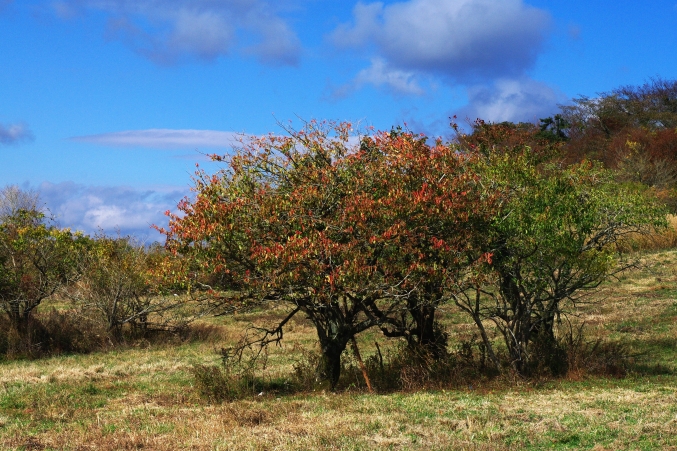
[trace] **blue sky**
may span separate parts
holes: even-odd
[[[436,136],[450,136],[447,118],[528,121],[556,113],[557,107],[580,95],[593,96],[620,86],[644,84],[650,77],[677,78],[677,0],[645,2],[620,1],[468,0],[333,1],[325,0],[0,0],[0,186],[11,184],[38,191],[60,224],[92,233],[100,227],[110,233],[118,229],[152,241],[161,237],[148,226],[167,223],[163,213],[188,194],[196,161],[210,168],[202,153],[226,153],[237,133],[260,134],[280,131],[277,121],[318,119],[347,120],[384,130],[405,123],[414,131]]]

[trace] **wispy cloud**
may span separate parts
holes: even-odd
[[[209,130],[173,129],[149,129],[145,130],[134,130],[72,137],[68,140],[114,147],[141,147],[163,149],[186,148],[230,148],[238,146],[242,141],[248,139],[245,135],[233,132]]]
[[[34,136],[25,124],[20,123],[4,125],[0,123],[0,145],[10,145],[33,140]]]
[[[167,220],[164,211],[174,210],[178,201],[188,193],[188,188],[172,187],[157,187],[150,189],[140,189],[124,186],[95,186],[66,182],[56,184],[46,182],[37,187],[42,200],[61,226],[66,227],[92,234],[102,230],[106,233],[112,234],[118,231],[124,235],[131,234],[143,239],[161,240],[162,236],[150,226],[154,225],[166,226]]]
[[[159,64],[173,64],[193,59],[210,61],[229,54],[235,49],[253,55],[265,64],[280,65],[297,65],[301,51],[301,44],[296,34],[276,11],[276,2],[269,0],[240,0],[234,1],[188,0],[61,0],[54,2],[54,10],[58,17],[69,18],[92,11],[108,15],[107,35],[111,38],[121,40],[138,53]]]
[[[580,26],[576,24],[570,24],[568,27],[567,32],[570,38],[577,41],[581,39],[581,35],[582,31]]]

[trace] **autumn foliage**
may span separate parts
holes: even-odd
[[[300,130],[287,129],[287,136],[272,135],[246,142],[235,156],[212,156],[226,166],[214,176],[198,170],[195,180],[195,198],[182,200],[165,233],[169,250],[189,263],[185,280],[203,274],[194,287],[208,288],[230,311],[270,303],[288,305],[288,316],[277,326],[251,342],[262,346],[282,339],[285,324],[296,314],[304,314],[315,326],[323,357],[320,373],[335,387],[340,374],[342,352],[358,333],[378,327],[386,337],[403,337],[411,349],[421,350],[431,358],[438,359],[446,355],[446,331],[435,322],[438,306],[453,301],[475,321],[495,369],[503,367],[486,332],[485,322],[491,321],[503,335],[513,370],[526,375],[534,366],[530,363],[557,353],[555,325],[577,292],[595,287],[618,269],[615,244],[621,235],[661,225],[662,212],[646,195],[616,186],[604,170],[592,163],[557,167],[561,142],[537,127],[477,123],[473,135],[459,135],[455,143],[429,142],[427,138],[399,128],[351,140],[351,124],[312,122]],[[547,352],[539,357],[537,350],[546,346]]]
[[[167,236],[169,249],[194,261],[197,269],[209,273],[223,293],[227,289],[232,305],[243,306],[265,302],[282,302],[289,305],[290,316],[302,311],[316,327],[325,362],[324,374],[334,385],[339,377],[340,355],[354,335],[377,326],[389,337],[402,336],[413,346],[421,345],[438,354],[444,351],[445,339],[435,324],[435,307],[448,298],[445,290],[471,266],[490,257],[478,248],[482,225],[491,218],[499,195],[481,189],[481,178],[474,168],[477,157],[440,142],[428,144],[425,138],[400,130],[364,137],[358,145],[351,145],[350,124],[309,123],[300,131],[289,130],[289,137],[269,136],[247,143],[235,157],[213,157],[227,164],[227,168],[212,176],[200,171],[196,179],[196,200],[185,200],[178,206],[183,214],[172,216]],[[270,335],[282,336],[281,328]]]
[[[677,164],[677,82],[656,78],[640,86],[625,86],[599,94],[595,98],[585,97],[573,98],[573,104],[561,107],[561,116],[567,124],[564,130],[567,141],[563,149],[563,157],[569,162],[575,162],[585,158],[600,161],[605,167],[616,171],[618,181],[638,183],[651,187],[673,211],[677,208],[677,172],[675,168]]]
[[[349,123],[309,121],[299,130],[283,125],[284,134],[245,139],[234,154],[211,156],[223,169],[212,174],[197,168],[193,197],[182,199],[167,228],[156,228],[166,236],[166,246],[145,246],[128,237],[87,236],[57,227],[37,209],[38,196],[9,186],[0,195],[0,321],[9,332],[0,334],[0,352],[33,355],[37,344],[55,340],[56,332],[36,336],[37,312],[45,299],[58,297],[67,307],[50,321],[57,325],[70,314],[76,327],[86,319],[97,322],[98,333],[113,346],[162,331],[176,332],[203,315],[249,311],[271,305],[286,312],[276,326],[251,328],[233,352],[279,343],[292,317],[301,315],[313,324],[321,352],[317,374],[335,388],[341,375],[343,353],[350,345],[368,384],[369,358],[362,362],[356,336],[370,329],[404,342],[396,368],[409,359],[419,359],[417,368],[451,369],[460,354],[448,349],[448,329],[438,321],[440,306],[464,315],[474,325],[482,368],[495,374],[507,371],[523,376],[566,373],[570,359],[565,348],[567,315],[576,312],[586,293],[634,263],[624,258],[629,239],[665,226],[665,210],[656,199],[677,205],[677,138],[677,83],[654,80],[640,88],[624,87],[593,99],[581,98],[539,124],[475,121],[468,134],[452,124],[457,136],[450,142],[430,139],[399,127],[383,132],[368,130],[360,136]],[[94,349],[67,344],[53,349]],[[385,366],[381,355],[377,369],[383,377]]]

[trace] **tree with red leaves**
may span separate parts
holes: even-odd
[[[210,275],[225,302],[236,308],[272,302],[289,305],[289,313],[276,328],[264,332],[260,345],[280,340],[287,320],[301,311],[315,325],[323,357],[322,373],[334,388],[340,376],[341,355],[348,342],[364,330],[377,326],[388,336],[405,337],[410,345],[422,345],[438,356],[444,351],[445,337],[435,328],[435,309],[448,299],[448,290],[466,270],[484,258],[477,244],[481,239],[482,225],[490,219],[499,196],[488,194],[473,166],[476,157],[440,142],[430,145],[424,137],[399,130],[363,138],[359,146],[351,146],[351,124],[310,122],[300,131],[288,129],[288,136],[268,136],[247,142],[234,157],[213,156],[214,160],[224,162],[227,166],[215,175],[197,172],[194,200],[186,199],[179,204],[181,215],[171,215],[166,247],[193,263],[193,269]]]

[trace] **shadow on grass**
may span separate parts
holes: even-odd
[[[664,363],[667,361],[673,361],[677,353],[677,339],[671,338],[647,338],[649,339],[634,340],[630,343],[633,348],[641,351],[633,357],[634,358],[628,369],[631,374],[648,376],[673,375],[677,374],[674,366]]]

